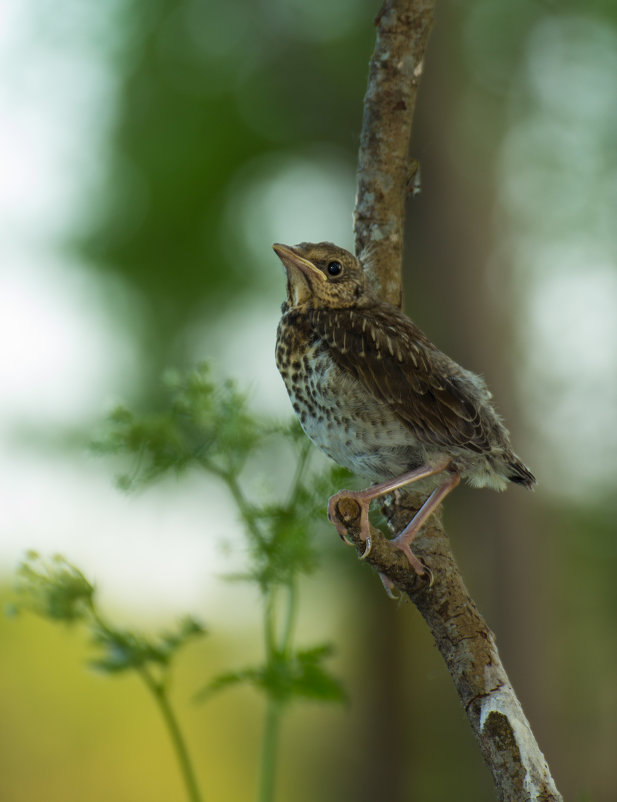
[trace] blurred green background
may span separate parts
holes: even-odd
[[[3,160],[0,184],[0,468],[2,479],[0,566],[7,601],[15,564],[27,548],[62,552],[96,580],[109,611],[156,628],[185,610],[202,616],[214,634],[188,650],[177,671],[175,695],[209,799],[253,799],[263,703],[250,689],[233,691],[201,707],[190,704],[191,693],[217,671],[251,662],[260,652],[255,592],[223,581],[245,558],[230,507],[215,485],[196,476],[127,498],[112,488],[115,465],[94,460],[82,445],[118,398],[148,409],[158,404],[161,371],[211,359],[217,372],[248,386],[255,409],[287,417],[291,411],[272,356],[284,280],[270,243],[328,239],[351,248],[354,173],[364,89],[378,3],[281,0],[113,0],[98,4],[67,0],[14,0],[4,5],[0,33],[0,139]],[[445,519],[467,582],[496,635],[504,661],[565,799],[610,802],[617,786],[617,490],[617,8],[613,2],[441,2],[417,106],[413,152],[422,164],[423,193],[409,204],[405,278],[406,310],[445,351],[486,378],[513,433],[514,446],[540,479],[534,496],[514,488],[504,495],[460,489],[448,502]],[[332,537],[323,537],[323,566],[304,587],[302,622],[306,636],[336,643],[336,669],[350,692],[347,708],[295,706],[284,723],[280,800],[491,800],[492,785],[440,658],[414,608],[387,601],[378,580]],[[78,636],[36,620],[0,620],[0,798],[4,801],[182,799],[180,780],[155,711],[136,681],[108,681],[82,668],[86,648]]]

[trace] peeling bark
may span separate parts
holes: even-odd
[[[372,528],[372,547],[366,559],[391,584],[410,597],[428,625],[451,676],[482,753],[492,773],[499,801],[510,802],[562,800],[546,763],[501,662],[493,635],[469,594],[457,566],[438,511],[414,541],[414,551],[428,564],[435,579],[431,587],[424,577],[418,577],[404,557],[391,546],[384,534]],[[401,306],[403,235],[406,194],[415,169],[408,156],[413,112],[426,44],[433,17],[434,0],[386,0],[377,18],[377,40],[370,67],[364,110],[358,169],[358,190],[354,220],[356,250],[382,298]],[[423,500],[415,491],[394,493],[382,506],[392,532],[400,532],[413,516]],[[365,545],[359,538],[359,506],[350,498],[341,500],[335,512],[361,554]]]

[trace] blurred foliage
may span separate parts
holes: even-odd
[[[199,802],[202,798],[198,788],[196,777],[176,715],[169,701],[170,669],[179,649],[189,641],[206,634],[206,630],[199,622],[187,616],[178,625],[176,631],[165,633],[154,639],[134,630],[120,628],[106,620],[97,606],[94,587],[80,570],[58,555],[47,561],[32,551],[18,568],[17,603],[13,610],[18,613],[26,609],[46,618],[71,624],[80,623],[89,630],[91,643],[101,654],[89,662],[91,667],[104,674],[116,674],[133,670],[144,682],[159,708],[168,730],[191,802]]]
[[[168,473],[176,474],[195,466],[221,479],[227,486],[245,526],[250,555],[249,568],[243,579],[258,583],[263,599],[265,660],[261,666],[225,672],[213,678],[197,697],[205,698],[227,687],[246,683],[262,691],[268,700],[262,754],[260,801],[274,800],[274,782],[279,746],[277,733],[284,708],[295,698],[338,702],[345,698],[340,684],[323,665],[332,652],[330,645],[299,649],[295,645],[299,577],[313,570],[317,562],[311,535],[333,477],[309,471],[310,445],[297,425],[280,425],[250,415],[245,398],[231,381],[216,383],[205,364],[184,375],[170,372],[165,376],[169,403],[168,410],[141,417],[120,406],[110,415],[108,431],[92,445],[97,453],[129,456],[135,463],[131,473],[120,476],[119,485],[126,490],[148,486]],[[195,771],[168,699],[169,668],[178,650],[189,640],[205,634],[205,628],[191,617],[185,617],[174,631],[152,639],[134,630],[121,629],[109,623],[97,608],[94,587],[77,568],[58,556],[47,562],[33,552],[18,570],[18,609],[28,609],[51,620],[83,624],[89,629],[92,642],[101,654],[89,662],[92,667],[110,675],[133,669],[143,679],[159,706],[171,735],[191,800],[200,800]],[[296,469],[284,501],[252,502],[246,492],[243,470],[249,456],[277,437],[282,437],[294,448]]]
[[[51,562],[45,562],[36,552],[31,551],[17,569],[18,582],[16,589],[21,601],[10,612],[17,614],[20,610],[25,608],[41,616],[67,623],[73,623],[86,620],[92,616],[95,589],[80,571],[59,555],[54,556]]]
[[[139,415],[119,406],[110,414],[108,430],[91,444],[96,453],[130,456],[133,463],[131,471],[118,476],[119,487],[129,490],[148,485],[169,473],[178,474],[190,468],[199,468],[219,478],[228,488],[245,526],[251,560],[250,572],[245,578],[257,581],[263,593],[270,593],[276,586],[293,584],[299,574],[312,572],[316,566],[316,554],[312,541],[312,531],[324,518],[326,498],[348,473],[334,464],[327,469],[310,470],[310,444],[296,420],[289,424],[258,417],[248,410],[246,398],[231,380],[219,382],[212,378],[209,367],[204,364],[182,374],[170,370],[164,376],[169,408],[159,413]],[[263,449],[276,447],[281,438],[293,448],[295,469],[283,500],[280,488],[261,488],[259,501],[252,501],[250,489],[255,480],[262,480],[261,475],[243,477],[242,472],[250,456],[263,454]]]
[[[170,350],[179,332],[194,317],[215,314],[223,296],[247,297],[264,283],[241,242],[232,210],[230,223],[230,185],[248,163],[261,155],[305,147],[321,140],[340,145],[354,159],[367,58],[372,43],[371,16],[373,4],[365,0],[328,13],[322,3],[311,9],[294,2],[293,15],[285,3],[253,3],[237,0],[223,4],[192,0],[135,0],[121,4],[118,18],[120,47],[116,41],[114,64],[118,77],[117,100],[104,179],[98,197],[91,198],[90,221],[79,238],[79,250],[90,263],[121,274],[145,299],[151,360],[157,360],[156,373],[179,357]]]
[[[129,670],[142,672],[154,670],[163,676],[167,674],[172,660],[179,649],[192,639],[207,634],[204,626],[188,615],[179,622],[176,631],[163,633],[154,640],[134,631],[119,628],[105,620],[97,606],[94,587],[79,569],[59,554],[47,561],[35,552],[30,552],[17,569],[17,602],[12,608],[12,614],[18,614],[26,610],[54,621],[70,624],[81,623],[89,629],[91,642],[101,654],[88,662],[90,666],[104,673],[114,674]]]
[[[191,467],[201,467],[225,479],[237,476],[242,469],[250,453],[260,445],[265,436],[274,432],[277,427],[261,424],[247,413],[245,398],[230,380],[219,386],[211,379],[207,366],[191,371],[186,377],[170,371],[166,373],[164,383],[169,396],[169,411],[140,417],[123,407],[118,407],[109,415],[111,427],[105,439],[92,443],[93,450],[100,453],[127,454],[135,457],[135,467],[131,474],[124,474],[117,479],[123,489],[130,490],[139,485],[147,485],[170,471],[177,474]]]
[[[269,665],[257,668],[247,668],[221,674],[199,692],[198,699],[206,699],[213,693],[243,683],[247,683],[259,688],[278,703],[285,704],[295,698],[302,698],[325,701],[327,700],[340,702],[343,698],[343,692],[339,682],[322,670],[322,660],[332,654],[332,648],[329,644],[306,650],[299,650],[290,659],[283,653],[274,654]]]
[[[295,646],[299,577],[316,568],[316,551],[311,537],[335,475],[341,476],[341,469],[319,474],[310,471],[310,445],[297,424],[283,425],[250,415],[246,400],[231,381],[215,382],[206,364],[185,374],[168,373],[165,380],[170,403],[166,412],[139,418],[122,407],[111,414],[109,434],[94,445],[98,452],[131,456],[136,464],[131,474],[122,476],[120,482],[125,489],[152,483],[170,471],[176,473],[191,467],[198,467],[218,477],[227,487],[241,517],[248,543],[249,567],[244,579],[258,583],[262,596],[265,661],[261,666],[229,671],[214,678],[200,695],[201,699],[230,686],[247,683],[263,691],[268,701],[261,754],[259,801],[269,802],[275,798],[275,780],[280,748],[278,733],[285,706],[296,698],[341,702],[343,694],[340,684],[323,665],[332,650],[325,645],[300,650]],[[243,471],[249,457],[280,436],[294,449],[296,469],[288,488],[277,488],[277,498],[270,502],[265,494],[253,502],[245,488],[248,480]]]

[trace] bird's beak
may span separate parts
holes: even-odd
[[[272,247],[281,260],[287,271],[290,267],[300,270],[309,280],[316,278],[325,282],[327,279],[323,272],[316,267],[312,262],[306,259],[299,254],[291,247],[276,242]]]

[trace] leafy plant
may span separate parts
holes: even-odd
[[[201,366],[184,375],[172,371],[165,376],[166,408],[154,414],[137,415],[124,407],[115,408],[103,434],[93,445],[95,452],[132,458],[132,466],[117,479],[121,489],[131,490],[148,486],[169,473],[179,475],[190,469],[200,469],[218,478],[227,488],[243,524],[249,556],[248,569],[232,578],[257,583],[262,598],[264,655],[263,664],[232,670],[212,678],[196,696],[202,701],[217,692],[245,682],[264,694],[267,701],[263,734],[258,802],[274,800],[277,749],[282,715],[293,699],[340,701],[344,696],[341,686],[324,665],[332,650],[327,644],[301,649],[296,646],[299,577],[314,570],[318,560],[310,529],[316,520],[325,519],[325,498],[344,480],[342,468],[311,470],[311,445],[297,424],[283,425],[250,414],[245,396],[230,381],[214,382],[207,366]],[[95,604],[95,589],[78,569],[59,556],[47,562],[33,554],[19,569],[21,605],[54,620],[85,623],[101,655],[90,664],[108,674],[135,669],[153,694],[167,724],[182,770],[190,802],[201,799],[184,741],[167,697],[170,660],[188,639],[206,634],[202,625],[187,616],[176,631],[152,641],[135,632],[117,629],[102,618]],[[288,451],[287,458],[294,466],[288,486],[275,493],[264,488],[260,471],[246,469],[251,457],[264,459],[270,449],[280,459],[282,446]],[[262,485],[255,493],[256,480]]]
[[[72,625],[81,624],[90,632],[90,640],[99,655],[89,661],[89,665],[102,673],[111,674],[133,671],[140,677],[152,695],[163,717],[178,760],[190,802],[198,802],[202,799],[184,738],[169,698],[171,664],[180,649],[189,641],[207,634],[205,627],[194,618],[187,616],[180,621],[175,631],[163,633],[156,638],[149,638],[140,633],[118,627],[103,617],[96,603],[96,590],[80,570],[58,554],[47,561],[35,552],[30,552],[17,569],[17,588],[18,600],[14,611],[29,610],[47,619]]]

